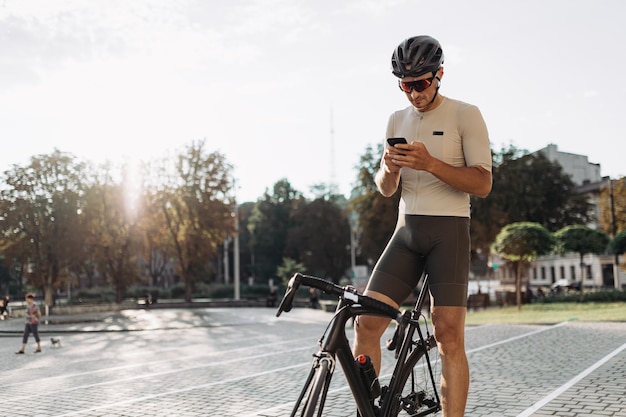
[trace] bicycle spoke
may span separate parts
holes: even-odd
[[[416,348],[409,356],[393,384],[393,391],[389,411],[386,415],[390,417],[401,416],[407,416],[416,417],[430,415],[440,410],[440,402],[437,390],[440,377],[440,360],[434,339],[431,335],[426,342],[426,348],[419,341]]]

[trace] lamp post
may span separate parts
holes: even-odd
[[[239,223],[238,210],[238,206],[236,203],[235,208],[234,220],[235,222],[234,249],[233,247],[234,254],[233,256],[234,266],[234,300],[240,300],[240,264],[239,241]]]

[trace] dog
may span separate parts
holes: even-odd
[[[52,347],[58,348],[62,346],[61,339],[59,338],[52,337],[50,340]]]

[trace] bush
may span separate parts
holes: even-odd
[[[154,300],[165,299],[176,299],[180,300],[185,298],[185,282],[180,282],[168,288],[151,287],[146,285],[134,285],[128,288],[125,294],[125,298],[130,298],[140,300],[145,299],[146,293],[150,292]],[[70,303],[73,304],[94,303],[112,303],[116,302],[116,295],[114,289],[110,287],[93,287],[95,288],[77,290]],[[192,293],[192,298],[229,299],[234,298],[234,284],[211,284],[200,282],[195,284],[195,287]],[[270,295],[269,284],[256,284],[254,285],[241,285],[240,290],[240,299],[264,300]],[[308,298],[308,287],[302,287],[298,292],[298,298]],[[280,299],[284,293],[284,288],[277,288],[277,297]]]
[[[603,291],[587,292],[585,294],[585,301],[594,302],[626,302],[626,292],[622,291],[614,290],[601,290]]]
[[[95,287],[88,289],[81,289],[77,290],[70,301],[70,304],[99,303],[112,303],[116,302],[116,295],[114,290],[110,287]]]
[[[180,282],[169,288],[171,292],[171,298],[178,299],[184,299],[185,295],[185,286],[184,282]]]
[[[626,302],[626,292],[617,290],[600,290],[596,291],[586,291],[584,294],[584,302],[596,302],[600,303],[605,302]],[[580,292],[572,292],[570,293],[551,296],[547,296],[541,299],[538,299],[537,302],[542,303],[556,303],[569,302],[576,303],[580,302]]]
[[[128,298],[143,299],[148,292],[152,295],[153,299],[158,299],[171,298],[171,290],[156,287],[152,287],[144,285],[135,285],[127,289],[126,293],[126,297]]]

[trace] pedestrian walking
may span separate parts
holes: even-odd
[[[10,311],[8,307],[10,301],[10,297],[7,295],[1,300],[0,301],[0,320],[4,320],[4,315],[10,316]]]
[[[30,333],[32,332],[36,342],[37,347],[34,353],[41,353],[41,349],[40,338],[38,328],[41,316],[41,312],[34,300],[35,296],[31,292],[26,295],[27,308],[26,311],[26,322],[24,330],[21,349],[15,353],[18,354],[24,354]]]

